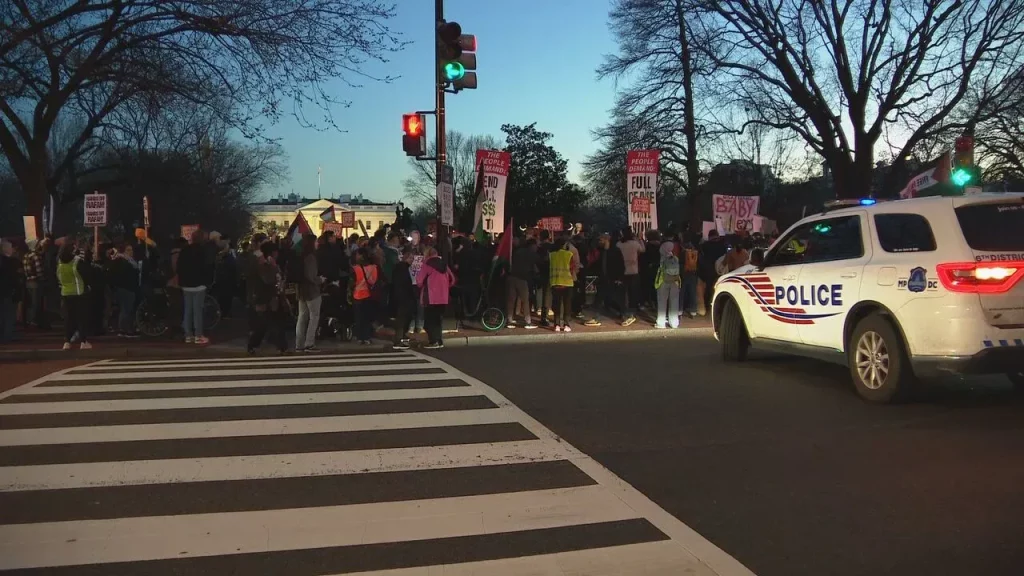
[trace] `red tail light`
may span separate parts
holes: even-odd
[[[944,263],[937,266],[939,278],[944,287],[951,292],[966,293],[993,294],[1005,293],[1015,286],[1024,276],[1024,261],[1008,261],[996,263],[977,263],[973,262],[959,263]]]

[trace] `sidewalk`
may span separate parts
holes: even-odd
[[[92,359],[138,357],[186,357],[209,354],[214,350],[218,356],[225,353],[224,344],[245,335],[247,331],[246,321],[242,318],[222,319],[213,333],[207,335],[211,341],[211,345],[201,346],[185,343],[178,335],[180,331],[171,330],[168,335],[160,337],[119,338],[115,333],[91,338],[92,350],[80,350],[78,343],[73,344],[73,349],[69,351],[62,350],[64,339],[63,326],[57,325],[49,330],[19,330],[15,341],[0,345],[0,362],[16,360],[32,361],[66,359]]]
[[[77,344],[72,351],[62,351],[63,330],[22,332],[18,341],[0,346],[0,362],[18,360],[35,361],[65,359],[94,359],[119,358],[233,356],[246,354],[246,340],[247,326],[244,319],[225,319],[209,336],[212,342],[206,346],[189,345],[175,337],[125,339],[112,335],[91,339],[92,350],[79,350]],[[622,327],[618,321],[599,316],[601,326],[589,327],[573,320],[571,333],[556,333],[550,328],[527,329],[520,327],[492,332],[486,332],[471,324],[456,332],[445,331],[445,347],[501,345],[555,341],[582,342],[588,341],[677,337],[711,333],[710,319],[705,317],[683,318],[679,329],[655,329],[649,319],[640,317],[632,326]],[[318,347],[327,352],[375,351],[391,349],[393,329],[385,327],[377,332],[373,346],[361,346],[357,343],[334,340],[318,341]],[[419,348],[427,344],[425,334],[412,335],[413,348]],[[262,354],[272,354],[269,345],[265,345]],[[293,335],[288,333],[289,344],[294,342]]]

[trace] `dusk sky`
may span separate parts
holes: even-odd
[[[605,54],[617,49],[607,27],[608,4],[607,0],[517,0],[512,2],[446,0],[446,20],[460,22],[464,32],[478,36],[478,88],[447,97],[449,128],[470,134],[492,134],[499,137],[502,123],[525,124],[537,121],[539,129],[555,134],[552,145],[570,161],[570,178],[578,180],[580,161],[596,148],[590,131],[606,122],[615,92],[612,80],[597,82],[595,71]],[[317,164],[323,166],[322,187],[324,197],[361,193],[370,200],[385,201],[402,198],[402,182],[411,172],[401,146],[401,114],[433,108],[433,0],[397,0],[398,14],[390,26],[412,44],[392,56],[390,63],[369,67],[371,74],[401,76],[390,84],[367,81],[362,88],[352,89],[336,81],[337,95],[353,102],[350,108],[336,110],[335,121],[345,132],[304,130],[291,116],[270,130],[287,152],[290,173],[286,181],[266,195],[294,191],[309,198],[317,195]],[[429,136],[433,138],[433,117],[428,117]]]

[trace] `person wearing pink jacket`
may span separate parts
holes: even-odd
[[[424,348],[429,349],[438,349],[443,348],[442,328],[442,319],[449,300],[450,288],[456,283],[456,277],[443,259],[433,247],[427,247],[424,252],[425,259],[416,279],[417,286],[420,288],[422,301],[424,306],[424,326],[430,343]]]

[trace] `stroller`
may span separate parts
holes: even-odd
[[[331,339],[338,338],[345,343],[353,339],[353,333],[354,317],[352,307],[348,299],[348,279],[345,277],[338,281],[324,283],[321,287],[322,300],[319,326],[317,332],[317,339]]]

